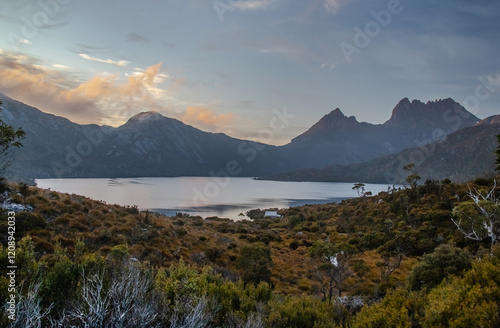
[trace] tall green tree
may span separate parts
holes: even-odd
[[[22,143],[20,141],[25,137],[26,133],[20,128],[16,129],[2,120],[0,118],[0,178],[4,175],[5,171],[10,164],[10,161],[13,154],[13,149],[23,147]],[[0,100],[0,106],[3,104]]]

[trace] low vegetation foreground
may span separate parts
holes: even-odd
[[[468,184],[429,181],[422,185],[384,192],[372,197],[364,196],[337,204],[313,205],[280,210],[281,219],[263,218],[264,211],[256,210],[249,213],[253,220],[233,221],[227,219],[191,217],[179,214],[175,217],[168,217],[130,207],[112,205],[75,195],[63,194],[21,184],[6,186],[3,195],[2,231],[8,231],[10,211],[15,213],[16,263],[16,311],[10,311],[7,302],[2,309],[1,326],[20,327],[498,327],[500,323],[500,259],[495,240],[499,222],[498,193],[494,180],[480,179]],[[0,292],[2,299],[8,300],[9,292],[8,266],[9,254],[9,234],[2,234]],[[15,312],[16,320],[8,317]],[[492,229],[486,228],[489,221]]]

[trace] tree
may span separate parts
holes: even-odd
[[[495,193],[496,189],[496,181],[494,181],[493,188],[486,192],[469,188],[468,194],[471,200],[463,203],[454,208],[452,221],[467,239],[482,241],[487,238],[490,238],[490,250],[493,254],[493,245],[497,242],[500,231],[500,201]]]
[[[315,242],[310,249],[310,255],[315,258],[320,259],[321,263],[319,267],[324,279],[320,279],[325,283],[323,290],[324,299],[332,300],[333,296],[333,291],[337,289],[339,298],[344,288],[344,281],[353,274],[349,267],[351,257],[357,250],[354,246],[344,243],[334,244],[320,240]]]
[[[500,170],[500,134],[498,135],[497,136],[498,142],[499,144],[497,149],[495,153],[496,153],[497,157],[496,163],[497,165],[496,170]]]
[[[414,239],[409,232],[401,232],[394,236],[391,240],[387,242],[383,245],[378,248],[378,251],[381,256],[382,261],[378,262],[377,265],[381,271],[381,278],[384,279],[390,276],[396,269],[400,267],[403,259],[407,254],[414,241]]]
[[[415,189],[418,183],[418,182],[421,178],[420,176],[415,173],[414,168],[415,165],[416,164],[412,163],[405,166],[404,169],[408,171],[409,173],[408,177],[406,179],[407,183],[408,182],[412,189]]]
[[[19,148],[23,146],[20,140],[24,138],[26,133],[20,128],[16,130],[11,126],[0,120],[0,176],[4,175],[5,171],[10,164],[10,160],[13,154],[13,148]],[[0,106],[2,103],[0,100]]]
[[[30,192],[29,187],[26,183],[23,182],[19,184],[19,191],[23,198],[23,204],[26,205],[26,199]]]
[[[252,283],[257,286],[262,281],[270,282],[271,274],[270,268],[272,264],[271,253],[270,249],[263,242],[259,242],[243,247],[241,250],[240,255],[237,260],[237,268],[243,271],[242,279],[245,284]]]
[[[359,197],[364,197],[365,195],[365,184],[363,183],[357,183],[351,188],[354,190],[356,190]]]

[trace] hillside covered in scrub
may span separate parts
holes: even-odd
[[[148,212],[139,212],[137,208],[106,204],[80,196],[64,194],[23,185],[4,186],[1,231],[7,231],[7,212],[16,211],[17,319],[13,324],[3,306],[0,326],[23,327],[352,327],[472,327],[496,327],[500,325],[500,257],[489,236],[479,241],[466,238],[463,232],[475,226],[460,225],[462,232],[456,226],[464,215],[482,218],[470,195],[489,195],[488,205],[498,230],[499,216],[498,193],[493,180],[479,179],[468,184],[429,181],[422,185],[384,192],[372,197],[364,196],[337,204],[313,205],[280,210],[283,219],[264,219],[262,210],[251,211],[252,221],[233,221],[225,219],[182,216],[170,217]],[[8,298],[7,261],[7,233],[1,235],[1,261],[0,296],[4,301]]]

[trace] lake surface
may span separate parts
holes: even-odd
[[[253,209],[284,208],[309,204],[324,204],[358,196],[351,183],[293,182],[260,181],[249,178],[186,177],[177,177],[173,178],[138,178],[116,179],[36,179],[39,187],[65,193],[82,195],[111,204],[128,205],[136,205],[142,210],[149,210],[172,216],[179,212],[206,217],[215,216],[236,220],[248,217],[239,215]],[[375,195],[381,191],[387,191],[389,185],[373,184],[365,184],[366,191],[370,191]]]

